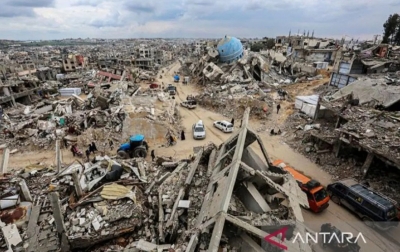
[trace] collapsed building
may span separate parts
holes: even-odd
[[[327,169],[337,179],[354,176],[361,180],[366,181],[375,189],[395,199],[400,200],[396,192],[400,187],[396,179],[400,177],[400,155],[397,147],[400,143],[399,134],[400,125],[399,120],[400,116],[399,111],[400,92],[399,85],[399,71],[396,72],[376,75],[364,76],[338,89],[331,90],[332,86],[326,86],[325,91],[318,95],[296,97],[296,106],[303,114],[295,113],[288,123],[296,129],[296,139],[300,139],[307,143],[305,147],[297,144],[296,148],[307,155],[311,155],[318,164]],[[343,161],[345,157],[350,161]]]
[[[398,112],[385,112],[374,109],[378,108],[382,108],[386,110],[398,111],[400,89],[396,86],[388,85],[388,79],[364,79],[354,82],[343,88],[330,97],[331,101],[327,102],[322,100],[320,104],[332,112],[337,118],[335,126],[338,136],[339,144],[336,150],[336,157],[340,152],[342,143],[347,144],[365,152],[367,156],[362,167],[362,173],[366,175],[374,157],[383,160],[383,162],[389,165],[400,168],[400,156],[396,148],[397,145],[400,140],[397,135],[398,127]],[[363,108],[357,108],[359,104]],[[360,122],[363,122],[361,127]]]
[[[1,222],[0,247],[12,250],[24,247],[29,251],[67,251],[91,247],[92,251],[130,251],[137,249],[144,251],[163,250],[186,251],[211,251],[228,250],[281,251],[281,247],[275,245],[264,240],[269,234],[283,227],[289,228],[285,239],[291,240],[294,233],[302,233],[306,232],[300,206],[308,207],[307,196],[301,191],[293,177],[279,167],[273,167],[259,136],[248,127],[249,108],[244,114],[242,128],[217,148],[211,144],[195,149],[195,157],[190,160],[175,161],[159,157],[154,163],[147,163],[142,159],[119,160],[105,156],[98,156],[90,162],[86,163],[75,162],[66,166],[61,166],[62,162],[58,143],[56,150],[58,164],[54,170],[38,165],[26,167],[19,172],[12,174],[3,169],[8,157],[3,159],[0,181],[0,186],[6,188],[0,196],[2,207],[0,214]],[[290,241],[283,243],[276,237],[272,237],[276,244],[284,244],[288,251],[311,251],[310,244]],[[260,146],[262,157],[257,156],[251,145],[254,143]],[[14,199],[6,204],[6,199]]]
[[[116,133],[122,131],[123,123],[125,119],[125,112],[120,104],[121,100],[122,90],[128,91],[128,85],[123,89],[117,88],[113,91],[96,88],[85,100],[74,94],[69,98],[59,100],[54,98],[43,99],[33,104],[27,105],[20,104],[16,107],[3,111],[2,127],[4,130],[4,140],[3,145],[8,145],[9,147],[18,148],[29,145],[42,148],[46,148],[57,139],[61,138],[70,143],[77,142],[80,135],[89,128],[103,128]]]
[[[267,51],[255,52],[244,50],[241,41],[234,37],[225,36],[216,46],[207,45],[204,55],[200,56],[198,61],[191,58],[185,58],[181,59],[182,70],[183,74],[190,75],[191,82],[201,84],[205,87],[203,92],[196,98],[198,103],[207,108],[216,110],[222,114],[231,117],[233,112],[233,117],[239,117],[235,114],[242,114],[246,107],[250,106],[257,117],[264,118],[269,115],[275,102],[270,93],[274,90],[279,88],[283,85],[314,80],[322,79],[322,75],[317,75],[317,71],[315,67],[300,62],[292,55],[285,56],[280,52],[272,50]],[[235,103],[231,103],[230,100],[235,100]],[[229,105],[236,105],[234,108]]]
[[[201,84],[205,85],[210,83],[219,84],[247,84],[255,82],[262,85],[285,81],[278,75],[283,75],[292,76],[288,81],[290,83],[302,75],[293,76],[295,71],[306,73],[314,77],[316,69],[310,66],[308,70],[305,65],[293,64],[296,62],[288,60],[283,54],[274,51],[270,51],[258,53],[245,51],[240,41],[234,37],[226,37],[218,43],[217,48],[209,47],[205,54],[198,60],[186,59],[182,61],[182,65],[185,72],[189,73]]]

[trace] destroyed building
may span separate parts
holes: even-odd
[[[38,81],[26,78],[20,80],[11,80],[0,82],[0,103],[3,107],[7,107],[16,106],[18,102],[27,105],[31,104],[33,100],[37,90],[39,89],[38,85]]]
[[[30,166],[17,173],[11,174],[3,169],[7,158],[3,159],[0,181],[0,187],[9,188],[0,195],[2,201],[0,244],[1,248],[25,248],[29,251],[70,251],[76,249],[89,247],[94,250],[107,248],[114,251],[131,251],[130,249],[167,251],[172,249],[176,251],[218,251],[222,249],[229,251],[242,251],[248,249],[260,251],[281,251],[281,248],[263,240],[269,234],[283,227],[288,228],[286,247],[288,251],[312,251],[310,244],[293,241],[293,231],[303,234],[306,230],[300,207],[308,207],[308,202],[305,193],[301,191],[293,177],[281,168],[272,166],[267,153],[258,135],[248,127],[249,108],[244,114],[242,128],[217,148],[211,144],[196,149],[194,160],[169,161],[160,157],[156,162],[148,163],[141,159],[120,160],[98,155],[93,161],[83,164],[78,162],[62,167],[57,143],[58,168],[52,170],[42,166]],[[251,146],[254,142],[259,146],[262,156],[258,156]],[[276,236],[272,238],[277,244],[283,244]],[[6,199],[14,199],[4,205]]]
[[[329,85],[337,87],[342,88],[357,80],[357,79],[369,74],[376,74],[383,73],[388,71],[392,72],[397,70],[398,60],[388,59],[388,45],[384,44],[379,44],[359,51],[353,51],[343,50],[341,54],[335,63],[334,70],[331,74]]]
[[[195,56],[180,59],[182,67],[183,74],[190,76],[191,82],[205,86],[204,92],[197,97],[198,103],[206,108],[215,109],[225,115],[232,113],[229,109],[230,100],[234,100],[239,104],[238,113],[242,113],[247,106],[253,106],[256,117],[263,118],[270,113],[274,101],[269,93],[283,85],[321,79],[324,78],[318,74],[317,67],[309,63],[303,62],[296,58],[293,53],[287,56],[278,51],[272,50],[257,52],[253,52],[245,50],[240,40],[227,36],[222,39],[215,46],[208,46],[204,48],[208,49],[197,60]]]
[[[318,95],[296,97],[296,107],[307,117],[297,114],[293,115],[292,123],[296,122],[296,138],[306,142],[306,146],[296,146],[297,149],[316,160],[318,164],[325,168],[337,179],[348,177],[356,177],[360,180],[367,181],[377,190],[397,200],[400,199],[394,192],[400,188],[399,184],[393,181],[400,177],[400,158],[398,147],[400,139],[398,133],[400,126],[399,122],[400,100],[400,78],[399,71],[393,73],[366,75],[361,76],[356,80],[337,89],[331,90],[333,86],[325,86],[328,90]],[[298,125],[299,121],[306,125]]]
[[[65,72],[76,71],[76,70],[85,68],[87,60],[87,57],[85,60],[85,57],[81,55],[76,55],[71,54],[67,55],[64,55],[63,60],[63,69]]]

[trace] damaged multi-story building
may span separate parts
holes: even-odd
[[[295,35],[283,36],[277,36],[275,40],[275,50],[278,52],[282,52],[285,56],[290,57],[299,62],[306,62],[312,64],[312,66],[318,69],[326,69],[330,65],[332,66],[335,60],[340,47],[337,44],[335,40],[331,39],[326,39],[318,38],[314,37],[314,33],[313,31],[310,37],[308,31],[307,36],[305,33],[301,35]]]
[[[0,104],[5,107],[15,106],[19,103],[23,104],[28,105],[32,103],[37,92],[36,92],[39,88],[37,81],[25,78],[21,80],[11,80],[3,82],[2,83],[0,79]]]
[[[66,72],[70,72],[75,71],[80,69],[84,69],[88,60],[84,56],[79,54],[75,55],[74,54],[70,54],[68,55],[64,55],[63,60],[63,70]]]
[[[396,62],[387,58],[388,54],[388,44],[378,44],[363,50],[355,51],[348,51],[350,50],[341,51],[341,54],[338,58],[334,67],[329,84],[330,85],[340,88],[344,87],[353,82],[357,80],[357,78],[364,76],[368,74],[374,74],[381,73],[385,69],[389,69],[392,64],[395,68]]]

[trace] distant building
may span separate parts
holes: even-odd
[[[81,69],[85,67],[86,65],[87,60],[81,55],[69,55],[63,58],[63,70],[66,72],[70,72],[78,70],[76,69]]]

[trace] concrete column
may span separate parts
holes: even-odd
[[[8,165],[9,159],[10,150],[7,148],[3,150],[3,156],[0,168],[0,174],[3,174],[7,172]]]
[[[369,152],[367,157],[361,169],[361,171],[363,175],[363,177],[366,177],[367,174],[373,160],[374,156],[374,154],[370,152]]]
[[[53,192],[48,195],[48,197],[50,202],[53,210],[53,216],[55,220],[56,224],[57,231],[60,235],[64,233],[66,229],[65,226],[64,222],[64,218],[62,212],[58,193],[54,192]]]
[[[11,96],[11,95],[10,91],[8,87],[3,87],[3,91],[5,96]]]
[[[253,212],[258,213],[263,213],[271,210],[271,209],[268,204],[263,197],[255,187],[253,183],[249,182],[244,182],[238,189],[238,193],[237,195],[242,202],[245,206],[245,207]]]
[[[339,115],[337,121],[335,125],[335,129],[338,128],[339,128],[341,120],[341,118]]]
[[[20,187],[25,201],[33,202],[30,192],[29,188],[28,188],[26,183],[25,180],[22,179],[19,183],[19,185]]]
[[[13,107],[16,107],[17,105],[13,95],[11,95],[11,100]]]
[[[314,114],[314,118],[312,119],[316,120],[318,117],[318,116],[320,109],[320,105],[321,107],[320,102],[321,98],[319,95],[317,105],[316,104],[316,109]]]
[[[337,147],[335,148],[337,148],[335,152],[335,156],[338,157],[339,157],[341,145],[342,145],[342,142],[340,138],[341,138],[342,134],[340,132],[338,139]]]
[[[73,181],[76,193],[79,198],[82,197],[83,193],[80,183],[78,175],[76,171],[75,170],[72,174]]]
[[[62,160],[60,148],[60,140],[56,140],[56,159],[57,173],[59,173],[60,172]]]

